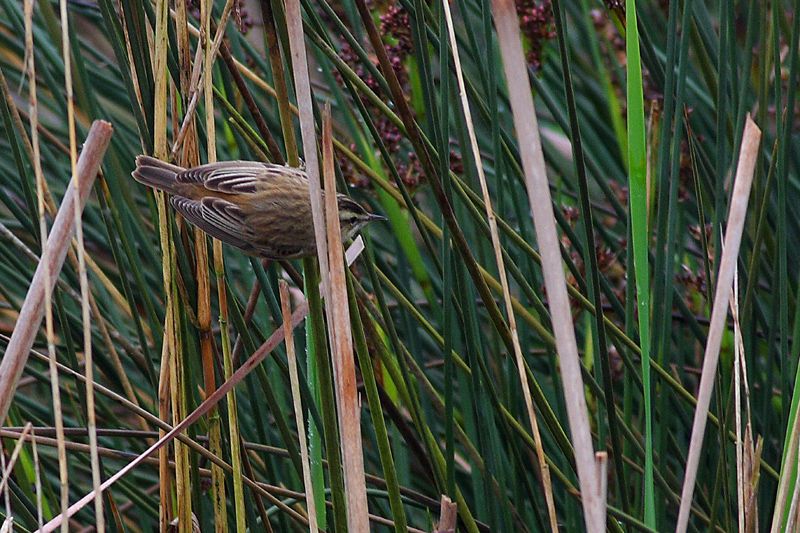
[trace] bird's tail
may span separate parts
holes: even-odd
[[[139,182],[146,185],[172,194],[176,193],[175,187],[177,174],[185,169],[181,167],[167,163],[152,157],[144,155],[139,155],[136,159],[136,168],[131,175]]]

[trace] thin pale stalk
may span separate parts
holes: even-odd
[[[465,86],[450,7],[448,0],[443,0],[442,5],[445,16],[458,85],[458,89],[468,133],[471,148],[477,171],[490,231],[492,245],[498,270],[502,294],[513,345],[514,354],[526,409],[535,445],[542,486],[547,508],[551,531],[558,532],[558,522],[555,507],[549,470],[545,456],[525,368],[507,276],[497,224],[487,183]]]
[[[101,481],[101,475],[97,450],[96,419],[95,409],[91,326],[90,297],[87,272],[82,221],[82,206],[77,195],[73,200],[73,212],[77,245],[78,273],[81,297],[81,318],[83,329],[83,348],[85,364],[86,384],[87,422],[91,452],[90,457],[93,487],[97,491]],[[73,180],[77,179],[77,147],[71,59],[71,43],[69,33],[69,18],[67,10],[67,0],[60,0],[62,35],[62,56],[64,63],[65,89],[66,90],[70,156],[70,166]],[[99,492],[94,501],[95,513],[95,523],[98,533],[105,533],[105,524],[102,497]],[[62,506],[68,502],[68,487],[62,487]],[[66,480],[64,476],[62,483]]]
[[[735,426],[736,442],[735,446],[736,464],[738,529],[740,533],[745,532],[745,477],[742,432],[741,393],[742,368],[745,363],[744,358],[739,353],[743,350],[737,312],[738,304],[738,277],[735,270],[733,284],[733,297],[730,303],[731,313],[734,319],[735,334],[734,341],[734,366]]]
[[[732,284],[738,256],[761,137],[761,131],[748,115],[744,132],[734,185],[717,282],[703,364],[702,374],[699,388],[690,444],[686,465],[686,469],[676,530],[677,533],[684,533],[688,526],[691,505],[703,441],[712,391],[716,374],[722,337],[724,332]]]
[[[586,528],[590,532],[605,530],[606,504],[600,493],[600,485],[597,478],[597,465],[593,447],[580,364],[561,257],[551,198],[538,129],[534,105],[527,77],[518,74],[527,71],[520,38],[519,26],[514,3],[509,0],[493,0],[492,4],[515,127],[520,145],[528,148],[521,151],[525,180],[542,261],[542,267],[560,364],[568,417],[575,453],[575,459],[580,483]]]
[[[160,242],[162,257],[162,275],[166,306],[166,310],[162,348],[162,359],[159,380],[159,415],[163,418],[169,418],[170,390],[178,390],[173,382],[179,378],[172,371],[172,359],[179,358],[179,348],[177,344],[175,320],[178,313],[173,296],[173,247],[165,202],[164,192],[156,191],[155,195],[158,214]],[[168,155],[167,132],[168,119],[167,114],[169,80],[167,67],[169,10],[167,0],[157,0],[156,5],[156,20],[154,34],[153,70],[155,83],[154,96],[154,154],[157,158],[166,159]],[[171,474],[168,463],[169,459],[168,451],[164,448],[159,455],[159,477],[160,528],[164,531],[172,520]],[[191,506],[184,488],[189,484],[177,482],[179,521],[179,530],[183,532],[191,529]],[[180,460],[176,474],[177,480],[184,479],[183,464]],[[181,455],[176,448],[176,459]]]
[[[11,526],[13,523],[13,517],[10,502],[10,491],[6,485],[2,492],[5,506],[5,520],[0,526],[0,533],[5,533],[11,530]],[[5,455],[2,444],[0,440],[0,471],[6,472],[6,462]]]
[[[6,492],[6,485],[20,452],[26,436],[32,431],[32,425],[29,421],[24,427],[18,438],[17,442],[5,466],[2,470],[2,476],[0,479],[0,492]]]
[[[44,257],[47,243],[47,225],[45,217],[46,206],[45,195],[46,184],[41,165],[38,136],[38,108],[34,50],[32,28],[33,0],[26,0],[24,6],[25,23],[26,73],[29,79],[29,112],[31,133],[32,159],[36,181],[37,201],[39,221],[40,241],[42,245],[42,257]],[[58,371],[53,367],[56,360],[52,303],[52,288],[46,283],[44,289],[45,323],[49,367],[53,393],[54,412],[57,434],[60,479],[62,484],[62,511],[66,512],[64,494],[68,492],[66,470],[66,453],[63,429],[63,420],[60,409],[55,409],[56,403],[60,404],[60,394],[58,390]],[[48,262],[42,262],[44,279],[50,279],[50,268]],[[1,424],[4,417],[0,417]]]
[[[37,445],[35,441],[35,431],[31,432],[32,455],[34,470],[34,475],[35,479],[34,484],[36,492],[37,524],[38,528],[41,529],[43,525],[43,510],[42,497],[41,474],[41,468],[38,455]]]
[[[208,162],[213,163],[217,161],[216,146],[216,128],[214,112],[213,87],[213,71],[215,59],[224,33],[229,13],[233,4],[232,0],[227,1],[213,41],[211,41],[211,13],[214,3],[210,0],[204,0],[201,5],[201,33],[204,52],[202,89],[204,100],[206,123]],[[242,533],[246,530],[246,513],[243,484],[241,446],[239,430],[236,392],[232,388],[226,397],[231,450],[231,461],[233,469],[235,520],[237,532]],[[223,368],[225,379],[229,379],[233,371],[229,325],[229,318],[225,280],[224,260],[221,240],[213,239],[213,259],[218,293],[219,319],[223,360]]]
[[[730,306],[734,329],[734,352],[736,377],[738,381],[736,385],[737,431],[736,446],[737,460],[737,495],[739,507],[739,531],[743,533],[751,531],[757,521],[757,507],[755,503],[755,498],[759,475],[757,455],[761,455],[753,447],[749,385],[739,309],[739,296],[738,273],[734,273],[733,296]],[[743,442],[742,441],[740,426],[742,422],[741,407],[742,390],[745,409],[745,430]]]
[[[451,500],[448,496],[442,494],[440,505],[440,513],[439,520],[433,533],[455,533],[457,522],[457,504]]]
[[[282,279],[279,284],[283,320],[284,340],[286,347],[294,412],[302,463],[305,496],[308,512],[310,533],[317,533],[318,529],[317,520],[317,513],[309,462],[308,449],[306,440],[305,425],[301,402],[297,364],[293,335],[291,325],[291,306],[287,283]]]
[[[329,300],[330,286],[327,245],[322,194],[320,183],[320,169],[317,150],[313,105],[301,13],[299,0],[287,0],[286,5],[286,14],[295,86],[298,104],[303,151],[306,169],[309,179],[309,190],[313,223],[323,291],[323,299]]]
[[[42,170],[38,138],[38,107],[36,91],[36,71],[33,44],[33,6],[31,2],[25,2],[25,52],[28,58],[27,73],[31,80],[29,101],[34,171],[36,175],[36,192],[39,216],[39,230],[42,247],[42,257],[44,257],[47,244],[47,223],[45,219],[45,204],[44,191],[47,187]],[[64,514],[69,504],[68,468],[64,438],[64,421],[61,410],[61,397],[58,384],[58,371],[55,367],[56,356],[55,349],[55,334],[53,326],[52,288],[46,283],[44,289],[45,313],[45,326],[51,389],[53,394],[53,414],[55,421],[58,446],[58,469],[61,493],[61,510]],[[44,263],[44,279],[50,279],[49,265]],[[6,505],[8,505],[8,493],[6,493]],[[72,165],[72,174],[76,172]],[[67,530],[62,526],[62,533]],[[69,41],[65,37],[64,42]]]

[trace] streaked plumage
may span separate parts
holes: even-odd
[[[231,161],[208,164],[188,169],[166,163],[154,158],[142,155],[136,158],[137,167],[131,175],[139,182],[171,194],[171,205],[190,222],[210,235],[251,255],[274,259],[292,259],[315,254],[316,250],[307,175],[303,170],[286,166],[246,161]],[[338,194],[337,198],[343,239],[349,239],[368,222],[385,218],[369,213],[348,197]]]

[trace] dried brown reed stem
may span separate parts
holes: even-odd
[[[347,502],[347,522],[349,531],[368,531],[367,507],[363,476],[363,456],[361,452],[360,421],[358,417],[358,402],[354,370],[350,371],[353,360],[352,346],[346,290],[343,270],[340,277],[330,270],[331,258],[340,262],[331,266],[341,270],[341,257],[336,255],[341,250],[340,233],[329,242],[334,229],[326,226],[320,183],[320,170],[318,158],[311,86],[305,44],[302,17],[299,0],[287,0],[285,6],[293,75],[298,104],[302,144],[309,180],[309,191],[322,290],[328,322],[327,330],[333,364],[334,391],[336,400]],[[336,215],[335,186],[328,190],[328,201],[333,200],[332,209]],[[331,291],[334,277],[338,282],[336,300],[332,301]],[[323,144],[323,150],[328,151],[331,140]],[[328,450],[330,455],[338,450]],[[331,173],[333,162],[329,162]]]
[[[489,226],[490,234],[496,262],[515,358],[527,414],[533,436],[544,495],[547,508],[551,531],[558,532],[558,524],[552,489],[549,467],[546,461],[527,376],[507,277],[497,223],[482,163],[481,155],[472,118],[463,76],[457,42],[448,0],[441,0],[446,20],[450,44],[453,56],[460,98],[463,110],[471,148],[476,167]]]
[[[440,505],[440,515],[439,520],[433,533],[455,533],[457,524],[457,504],[451,500],[448,496],[442,494]]]
[[[295,420],[297,429],[303,475],[304,487],[309,520],[309,532],[314,533],[318,532],[317,512],[311,475],[305,425],[301,401],[298,372],[293,335],[291,325],[291,305],[288,286],[285,280],[280,280],[279,286],[284,333],[284,341],[286,347]]]
[[[76,179],[70,183],[49,235],[47,246],[35,273],[19,315],[16,326],[0,365],[0,420],[5,420],[18,382],[23,370],[44,314],[44,303],[45,284],[52,291],[66,255],[74,223],[72,204],[74,195],[80,196],[81,205],[85,204],[113,131],[111,124],[104,121],[95,121],[87,137],[77,165]],[[47,269],[48,276],[44,277]]]
[[[735,445],[737,481],[737,494],[739,531],[743,533],[751,530],[757,520],[757,508],[750,505],[756,493],[758,474],[758,461],[754,462],[756,454],[752,437],[750,398],[743,338],[739,316],[739,298],[738,273],[735,273],[733,283],[733,297],[730,303],[730,307],[734,328],[734,377],[736,440]],[[742,413],[742,403],[743,399],[745,408],[744,425],[744,437],[742,433],[743,418]]]
[[[26,59],[26,74],[30,81],[29,96],[29,112],[31,132],[31,157],[35,172],[40,238],[43,257],[47,244],[47,226],[45,215],[47,205],[45,200],[47,187],[41,166],[38,137],[38,105],[34,50],[32,28],[33,4],[31,0],[26,0],[24,7]],[[52,289],[46,283],[44,289],[45,325],[48,353],[49,372],[52,392],[55,423],[57,429],[60,490],[62,511],[65,512],[68,505],[68,474],[64,436],[58,372],[55,366],[56,356],[52,304]],[[43,274],[45,279],[50,278],[49,265],[45,262]],[[74,165],[70,168],[74,174]]]
[[[329,257],[331,294],[326,306],[334,340],[331,351],[334,369],[344,472],[348,504],[348,526],[351,531],[368,531],[368,516],[360,420],[360,411],[349,308],[348,295],[336,191],[330,105],[326,104],[323,113],[322,141],[323,161],[323,174],[325,186],[325,210]]]
[[[322,286],[322,295],[325,300],[329,300],[330,286],[327,244],[320,178],[320,169],[317,148],[313,106],[301,13],[299,0],[286,0],[286,18],[295,88],[298,104],[300,127],[305,165],[309,180],[309,190],[313,222]]]
[[[172,241],[164,192],[156,191],[155,196],[158,214],[160,247],[162,256],[162,275],[166,306],[163,331],[161,361],[159,373],[158,398],[159,417],[165,420],[170,419],[170,388],[175,388],[176,372],[172,371],[174,359],[179,357],[178,327],[175,323],[178,315],[173,279],[174,262]],[[156,17],[153,41],[154,111],[153,140],[154,156],[165,160],[168,155],[167,132],[168,120],[167,116],[169,79],[167,66],[169,9],[167,0],[157,0],[155,5]],[[174,518],[172,506],[172,477],[169,467],[169,455],[167,449],[159,451],[159,518],[160,530],[165,530]],[[187,480],[181,460],[176,470],[176,488],[180,523],[184,527],[191,522],[191,507],[184,490],[186,484],[178,480]],[[180,457],[180,446],[176,446],[176,457]],[[181,418],[172,414],[173,421]]]
[[[575,452],[575,459],[580,484],[586,529],[591,533],[605,530],[606,501],[601,492],[602,485],[597,478],[599,469],[594,452],[574,329],[566,285],[552,203],[530,85],[527,78],[527,68],[524,58],[515,5],[512,0],[493,0],[492,4],[515,127],[520,146],[523,170],[542,261],[542,268],[560,364],[569,424]]]
[[[715,379],[722,337],[726,326],[725,324],[740,245],[761,138],[761,131],[748,115],[745,126],[734,184],[716,287],[704,357],[703,366],[686,465],[686,470],[676,528],[676,532],[681,533],[685,532],[688,526],[691,505],[707,419],[710,401]]]

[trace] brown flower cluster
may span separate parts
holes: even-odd
[[[539,70],[542,65],[542,56],[544,45],[555,37],[555,33],[552,6],[550,0],[516,0],[516,8],[520,23],[521,32],[527,39],[529,48],[527,58],[530,65],[534,70]]]
[[[409,14],[402,5],[393,3],[383,8],[372,3],[372,9],[383,10],[380,16],[380,31],[383,36],[385,50],[396,75],[406,95],[410,95],[411,90],[407,68],[407,59],[414,52],[414,47]],[[412,188],[418,186],[423,176],[420,161],[399,128],[371,103],[362,98],[362,101],[374,118],[374,124],[382,141],[391,155],[401,179],[406,186]],[[387,101],[392,97],[388,94],[384,94],[382,87],[349,44],[341,37],[339,55],[352,69],[355,74],[373,91]],[[450,150],[451,169],[457,173],[464,172],[460,154]],[[364,187],[369,185],[369,180],[359,177],[353,172],[347,172],[351,186]],[[378,64],[376,59],[370,58],[377,68]],[[343,169],[350,168],[343,161]],[[337,80],[342,81],[341,76],[337,73]]]

